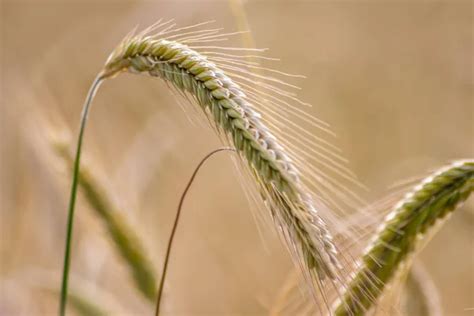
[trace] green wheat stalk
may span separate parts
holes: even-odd
[[[383,292],[386,284],[391,281],[400,267],[419,246],[419,242],[439,221],[444,219],[469,196],[474,189],[474,160],[457,161],[427,178],[403,198],[389,215],[381,228],[374,241],[363,256],[359,270],[348,285],[341,299],[336,305],[334,312],[336,316],[355,315],[362,315],[376,304],[377,300]]]
[[[64,316],[65,314],[68,295],[68,288],[71,252],[71,244],[73,231],[75,204],[79,179],[80,160],[82,151],[83,138],[91,103],[101,83],[103,78],[99,75],[94,81],[90,88],[86,98],[81,116],[81,120],[75,156],[74,158],[71,191],[68,207],[67,224],[66,233],[65,248],[62,279],[60,300],[59,315]]]

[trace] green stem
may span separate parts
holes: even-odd
[[[200,162],[194,171],[186,187],[181,196],[173,226],[169,239],[166,252],[162,273],[157,296],[157,300],[155,314],[157,316],[159,316],[163,289],[167,271],[172,245],[176,231],[185,197],[191,186],[198,172],[203,165],[210,157],[219,152],[224,151],[235,151],[235,149],[227,147],[219,148],[214,150],[205,156]]]
[[[77,144],[74,164],[72,184],[68,209],[67,228],[65,249],[63,270],[61,291],[59,315],[64,316],[66,308],[68,293],[68,283],[70,264],[71,243],[73,230],[74,216],[74,211],[77,192],[80,165],[80,161],[82,146],[84,132],[86,124],[91,103],[104,77],[99,74],[94,81],[91,86],[85,101],[81,117],[80,128]]]

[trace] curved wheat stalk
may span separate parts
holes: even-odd
[[[388,216],[375,238],[363,257],[360,268],[352,280],[342,299],[336,305],[334,314],[340,316],[347,315],[362,315],[374,305],[383,292],[385,285],[393,279],[397,272],[419,245],[419,241],[440,221],[444,219],[469,196],[474,189],[474,160],[456,162],[449,166],[440,170],[424,180],[403,198]]]
[[[172,228],[168,242],[162,270],[160,283],[158,288],[158,292],[156,302],[155,315],[158,316],[160,313],[161,300],[169,262],[170,257],[175,234],[176,234],[178,225],[180,219],[181,213],[185,198],[199,171],[206,161],[210,158],[217,153],[224,151],[234,151],[233,148],[222,147],[212,151],[205,156],[198,164],[194,171],[183,192],[180,199]]]
[[[90,93],[92,95],[103,80],[117,75],[122,72],[143,73],[163,79],[184,96],[200,106],[223,142],[235,148],[244,165],[242,169],[254,179],[260,195],[288,245],[290,251],[303,269],[308,279],[316,282],[321,291],[326,284],[333,286],[341,280],[341,266],[327,223],[335,223],[337,218],[332,212],[326,212],[329,204],[341,209],[335,200],[339,199],[348,206],[363,203],[342,181],[347,181],[358,184],[353,175],[344,165],[344,159],[339,156],[338,149],[323,139],[307,131],[302,125],[311,125],[324,132],[329,133],[327,124],[312,117],[293,104],[297,103],[307,105],[296,98],[295,94],[284,89],[296,87],[272,76],[255,74],[252,70],[257,69],[280,76],[299,77],[263,67],[256,63],[244,60],[249,56],[262,60],[271,58],[255,55],[263,50],[212,46],[201,46],[197,44],[225,40],[225,36],[240,33],[218,34],[219,29],[199,30],[193,28],[204,24],[178,28],[169,21],[157,24],[141,33],[126,37],[115,51],[111,54]],[[85,107],[78,144],[75,168],[75,174],[79,168],[80,150],[84,125],[90,104],[88,97]],[[76,180],[74,176],[69,214],[73,214]],[[69,255],[66,246],[65,269]],[[68,246],[72,229],[68,229]],[[339,176],[344,180],[338,181],[334,175]],[[311,162],[318,164],[321,168],[316,168]]]
[[[83,139],[89,111],[91,103],[102,81],[102,79],[99,75],[94,81],[89,90],[81,116],[81,121],[73,166],[73,170],[71,192],[68,207],[67,221],[64,260],[63,261],[63,275],[61,285],[61,289],[59,311],[60,316],[64,316],[66,312],[66,306],[68,295],[68,289],[69,275],[71,256],[71,246],[74,224],[75,203],[77,195],[77,190],[79,182],[80,162]]]

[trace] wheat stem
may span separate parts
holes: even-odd
[[[335,315],[339,316],[352,315],[362,315],[373,306],[384,291],[385,284],[389,282],[409,256],[416,251],[420,241],[436,223],[445,218],[462,202],[466,199],[474,189],[474,160],[456,162],[427,178],[403,198],[386,219],[375,239],[362,259],[361,266],[349,285],[340,302],[336,304]],[[368,283],[368,276],[377,281]]]
[[[77,189],[79,174],[82,145],[85,128],[91,103],[103,79],[103,78],[100,74],[94,81],[90,88],[85,101],[81,117],[80,126],[73,169],[73,176],[67,216],[67,227],[64,258],[62,279],[59,314],[64,316],[66,308],[68,293],[68,284],[70,265],[70,261],[71,245],[73,230],[75,205],[77,193]]]
[[[155,316],[159,316],[162,297],[165,279],[167,274],[167,270],[173,242],[174,238],[177,228],[184,200],[198,172],[203,165],[210,157],[219,152],[224,151],[236,151],[232,148],[222,147],[224,148],[219,148],[207,154],[200,162],[195,169],[182,194],[179,203],[173,225],[171,233],[168,241],[167,248],[162,271],[161,276],[156,302]]]

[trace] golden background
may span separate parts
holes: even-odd
[[[383,197],[392,183],[425,173],[456,159],[474,157],[473,54],[473,4],[467,1],[246,1],[244,8],[256,46],[270,48],[268,55],[281,58],[280,62],[267,64],[284,71],[306,75],[307,79],[297,81],[301,87],[300,98],[313,104],[312,114],[330,123],[338,137],[334,141],[351,161],[350,165],[370,191],[365,196],[370,202]],[[214,27],[222,27],[228,32],[238,30],[238,22],[227,1],[1,1],[1,139],[0,143],[1,285],[0,315],[54,315],[57,310],[57,290],[60,284],[70,175],[51,150],[51,140],[65,133],[75,140],[82,103],[89,86],[110,52],[133,27],[144,28],[160,18],[173,18],[182,26],[215,19]],[[220,144],[212,131],[190,122],[191,109],[184,114],[176,99],[161,81],[144,76],[124,75],[104,83],[94,102],[85,141],[84,161],[92,166],[144,239],[158,270],[181,192],[199,160]],[[173,251],[163,304],[165,315],[266,315],[293,264],[272,228],[262,227],[263,242],[228,155],[219,153],[202,169],[187,198]],[[137,293],[130,282],[128,272],[112,248],[106,233],[84,199],[78,198],[72,265],[72,286],[75,277],[91,285],[88,293],[97,303],[132,315],[151,314],[152,309]],[[440,294],[445,315],[469,315],[474,304],[474,205],[471,200],[450,219],[417,258],[432,276]],[[236,35],[225,45],[242,46],[242,39]]]

